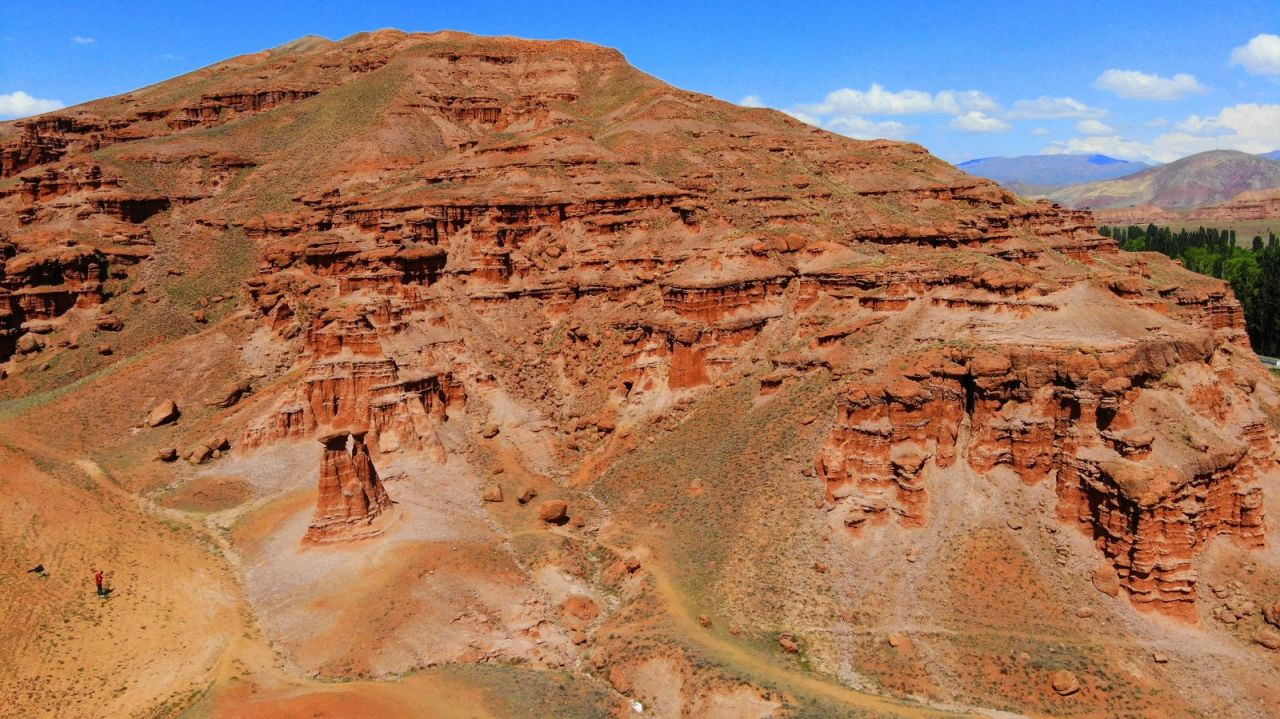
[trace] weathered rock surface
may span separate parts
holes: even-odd
[[[383,530],[373,521],[393,506],[378,476],[365,441],[365,431],[340,431],[323,436],[320,441],[324,448],[322,457],[315,514],[303,541],[320,544],[360,539],[379,535]]]
[[[1050,676],[1050,683],[1053,690],[1060,695],[1067,696],[1074,694],[1080,690],[1080,684],[1075,674],[1068,670],[1056,670]]]
[[[1043,609],[1075,648],[1085,628],[1106,625],[1116,648],[1088,656],[1150,656],[1150,648],[1108,614],[1122,600],[1192,621],[1208,545],[1266,559],[1262,492],[1274,478],[1278,391],[1249,349],[1240,308],[1225,284],[1192,274],[1161,255],[1121,253],[1085,213],[1027,201],[943,163],[915,144],[844,139],[771,111],[737,107],[670,87],[628,66],[617,52],[579,43],[377,32],[334,43],[315,39],[214,66],[158,87],[0,127],[0,390],[6,400],[61,372],[113,381],[166,373],[178,399],[193,410],[174,431],[140,432],[127,449],[175,442],[195,467],[146,464],[154,474],[255,473],[323,437],[317,502],[304,546],[383,536],[355,547],[294,547],[300,565],[358,579],[324,600],[335,630],[368,626],[353,652],[396,659],[382,665],[314,649],[306,663],[342,677],[434,661],[522,661],[609,677],[642,646],[671,646],[663,577],[695,577],[715,610],[693,604],[692,635],[770,637],[830,677],[863,671],[857,651],[886,657],[939,683],[893,686],[899,696],[947,692],[951,703],[1016,705],[1008,681],[1043,700],[1046,679],[1004,655],[954,662],[953,637],[1027,630],[1001,623]],[[986,544],[955,572],[931,534],[952,532],[1018,544],[1015,557]],[[847,642],[844,628],[877,638],[948,603],[997,607],[980,620],[944,611],[892,641]],[[320,599],[301,571],[288,588],[265,587],[262,616]],[[1260,621],[1238,606],[1208,630],[1250,642]],[[877,615],[898,593],[854,596],[879,582],[913,591],[912,606]],[[1154,696],[1114,663],[1096,671],[1131,695]],[[995,580],[965,576],[1026,553],[1028,566]],[[729,705],[720,716],[767,716],[778,706],[756,698]],[[266,535],[282,504],[238,518]],[[406,480],[387,482],[404,505],[395,509],[373,464]],[[292,492],[297,485],[255,477],[254,490]],[[1194,664],[1179,652],[1150,682]],[[476,609],[472,598],[493,596],[516,607]],[[208,352],[212,375],[181,377]],[[262,623],[273,641],[299,622]],[[121,424],[132,425],[150,408],[133,404]],[[598,616],[566,599],[590,595]],[[1099,683],[1069,701],[1094,701]]]
[[[146,422],[149,427],[155,427],[176,421],[180,413],[177,405],[173,400],[169,399],[161,402],[154,407],[147,415]]]

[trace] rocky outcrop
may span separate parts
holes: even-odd
[[[147,277],[176,277],[175,257],[201,257],[207,246],[236,250],[243,313],[167,307],[160,292],[117,298],[121,354],[137,346],[129,306],[153,299],[193,331],[239,335],[240,360],[255,370],[252,397],[237,385],[205,400],[241,434],[235,451],[252,453],[278,441],[308,440],[335,427],[364,427],[357,450],[325,451],[335,465],[393,452],[468,463],[489,451],[536,452],[540,473],[581,466],[584,484],[629,449],[636,427],[678,421],[686,408],[722,390],[750,393],[759,407],[839,386],[835,423],[817,462],[833,524],[871,542],[881,522],[928,528],[935,477],[944,472],[1007,473],[1055,488],[1058,516],[1093,537],[1117,588],[1137,603],[1188,617],[1197,588],[1189,562],[1211,537],[1224,534],[1249,547],[1262,542],[1259,476],[1273,464],[1272,429],[1238,305],[1225,284],[1199,277],[1159,255],[1121,252],[1086,212],[1021,199],[993,183],[968,176],[910,143],[848,140],[774,112],[731,106],[666,85],[629,67],[617,52],[588,45],[389,32],[287,47],[198,71],[193,78],[0,128],[3,174],[18,175],[0,194],[0,360],[21,349],[23,361],[58,348],[37,333],[69,310],[110,300],[103,285],[145,263]],[[356,508],[335,505],[344,481],[334,468],[316,522],[346,536],[384,506],[373,485],[361,484]]]
[[[1250,221],[1280,218],[1280,189],[1247,190],[1225,202],[1202,206],[1187,212],[1187,219],[1194,220],[1233,221]]]
[[[1246,547],[1264,544],[1261,471],[1275,464],[1269,432],[1259,431],[1261,419],[1247,382],[1238,380],[1231,348],[1218,345],[1211,334],[1192,334],[1180,339],[1158,338],[1085,351],[1013,345],[976,351],[956,349],[914,356],[901,370],[880,372],[854,384],[839,405],[836,425],[816,462],[836,521],[856,532],[869,522],[897,521],[909,526],[927,525],[929,477],[962,458],[978,474],[1006,466],[1028,484],[1053,480],[1058,496],[1058,518],[1081,526],[1113,566],[1132,602],[1195,622],[1196,577],[1191,561],[1211,538],[1225,533]],[[1189,399],[1200,406],[1171,424],[1168,412]]]
[[[392,508],[392,503],[381,482],[364,439],[366,432],[344,430],[325,435],[319,439],[324,448],[322,457],[315,514],[304,537],[304,543],[322,544],[356,540],[376,536],[384,530],[374,521]]]

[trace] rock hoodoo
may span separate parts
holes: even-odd
[[[360,539],[381,534],[383,530],[374,524],[374,520],[393,506],[379,478],[365,441],[366,431],[344,431],[326,434],[319,440],[324,448],[321,463],[317,502],[314,517],[303,540],[312,543],[328,543]]]

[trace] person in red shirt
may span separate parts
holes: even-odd
[[[100,596],[104,595],[103,582],[104,573],[100,570],[92,570],[94,573],[94,578],[97,590],[97,594]]]

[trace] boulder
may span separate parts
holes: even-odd
[[[783,652],[790,654],[794,654],[798,653],[800,649],[799,645],[795,640],[792,634],[788,633],[784,633],[778,639],[779,645]]]
[[[1081,687],[1075,674],[1068,670],[1057,670],[1050,674],[1050,683],[1053,691],[1062,696],[1069,696],[1079,691]]]
[[[1256,633],[1253,639],[1255,643],[1269,650],[1275,651],[1280,649],[1280,632],[1269,626],[1262,626]]]
[[[156,456],[157,460],[164,462],[172,462],[178,460],[178,451],[174,448],[166,448],[158,451]]]
[[[213,456],[213,450],[203,444],[199,444],[189,449],[184,456],[187,462],[194,464],[202,464],[208,462]]]
[[[1263,615],[1266,622],[1280,629],[1280,601],[1268,605],[1263,607]]]
[[[1119,579],[1113,567],[1109,565],[1101,565],[1092,574],[1092,582],[1094,587],[1099,591],[1111,597],[1117,597],[1120,592],[1120,584]]]
[[[231,383],[222,388],[207,400],[207,405],[223,408],[228,408],[235,405],[243,396],[251,391],[251,381],[248,379],[242,379]]]
[[[179,409],[175,402],[171,399],[166,399],[155,406],[148,414],[146,420],[147,427],[156,427],[176,421],[180,415]]]
[[[215,435],[205,439],[204,443],[211,451],[220,452],[230,449],[230,443],[228,438],[224,435]]]
[[[31,333],[21,335],[17,342],[17,351],[22,354],[32,354],[41,351],[44,347],[44,341],[38,336]]]
[[[501,485],[495,482],[486,487],[483,494],[483,501],[493,503],[499,503],[504,501],[504,495]]]
[[[568,506],[566,502],[562,500],[550,500],[542,503],[539,509],[539,518],[544,522],[550,524],[564,524],[568,518],[567,510]]]

